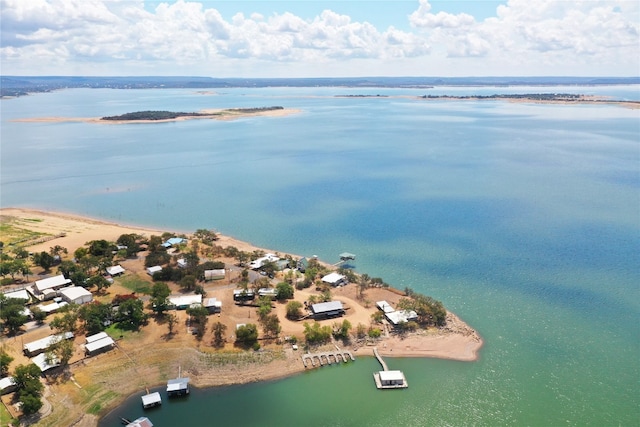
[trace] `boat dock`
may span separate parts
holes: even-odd
[[[385,362],[378,352],[377,347],[373,347],[373,351],[376,358],[382,366],[383,370],[373,374],[375,383],[378,389],[388,389],[407,388],[408,384],[402,371],[396,370],[389,370]]]
[[[143,407],[146,409],[161,405],[162,401],[161,400],[160,392],[147,393],[148,394],[141,396]]]
[[[335,351],[331,351],[315,353],[309,353],[301,355],[303,363],[306,369],[308,366],[309,361],[313,367],[316,367],[316,359],[318,363],[318,366],[322,366],[325,364],[339,363],[339,358],[341,358],[343,363],[350,361],[356,361],[353,355],[350,351],[344,350],[337,350]]]

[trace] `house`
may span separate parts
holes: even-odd
[[[270,262],[277,262],[280,258],[274,254],[270,253],[264,254],[266,255],[255,260],[250,263],[250,268],[256,270],[262,268],[265,263]]]
[[[277,294],[277,289],[273,288],[259,288],[258,293],[259,297],[267,297],[273,299],[275,299]]]
[[[377,308],[383,312],[384,313],[390,313],[396,310],[386,301],[377,301],[376,304]]]
[[[216,298],[205,298],[202,303],[203,307],[207,308],[210,314],[213,313],[217,313],[221,312],[222,302],[217,300]]]
[[[194,294],[192,295],[185,295],[169,297],[169,303],[177,309],[185,309],[190,307],[193,305],[202,305],[202,294]]]
[[[416,312],[412,310],[411,311],[407,310],[401,310],[385,313],[385,316],[390,323],[394,326],[398,326],[401,323],[406,323],[410,321],[415,321],[418,317]]]
[[[187,240],[182,238],[176,237],[172,237],[162,244],[163,247],[168,248],[188,242],[187,241]]]
[[[298,259],[296,266],[299,271],[303,273],[305,272],[308,267],[309,263],[309,260],[305,257]]]
[[[319,303],[311,305],[311,310],[313,317],[317,319],[337,317],[344,315],[345,311],[341,301],[331,301],[327,302]]]
[[[149,393],[141,397],[143,406],[145,409],[161,405],[161,397],[159,392],[152,392],[154,393]]]
[[[377,388],[381,389],[398,388],[404,388],[408,387],[405,377],[402,371],[396,370],[384,370],[374,374],[375,381],[376,381]]]
[[[99,353],[111,350],[115,344],[114,340],[107,334],[105,332],[101,332],[91,336],[86,337],[85,352],[87,355],[92,356]]]
[[[116,276],[124,273],[126,271],[125,270],[121,265],[117,265],[115,266],[111,266],[106,268],[107,273],[112,276]]]
[[[86,288],[76,286],[72,286],[61,290],[59,293],[63,300],[70,304],[72,303],[80,305],[93,301],[93,295]]]
[[[187,266],[187,261],[183,258],[181,258],[177,260],[177,263],[178,267],[182,268],[186,268]]]
[[[26,301],[27,303],[31,301],[31,298],[29,294],[26,289],[21,289],[23,290],[20,290],[9,292],[4,293],[5,298],[10,299],[21,299]]]
[[[23,345],[23,351],[27,357],[31,357],[47,350],[53,345],[63,339],[73,339],[73,332],[66,332],[61,334],[55,335],[50,335],[41,339]]]
[[[157,266],[148,267],[146,270],[148,275],[149,274],[151,276],[155,275],[154,274],[162,271],[162,267],[155,265]]]
[[[321,281],[335,287],[345,285],[348,283],[346,276],[340,274],[335,272],[333,272],[329,274],[322,277]]]
[[[216,280],[224,279],[226,274],[225,269],[213,269],[211,270],[205,270],[204,273],[204,277],[205,281]]]
[[[233,297],[234,301],[250,301],[254,299],[255,298],[255,294],[253,290],[247,289],[248,290],[242,289],[235,289],[233,292]]]
[[[47,355],[46,353],[42,353],[30,359],[32,360],[30,361],[40,368],[41,372],[43,373],[50,369],[60,366],[60,362],[58,358],[52,355]]]
[[[59,275],[36,281],[34,286],[34,290],[36,294],[41,295],[45,293],[45,291],[56,291],[61,288],[68,286],[72,284],[71,280],[64,277],[65,276],[61,274]]]
[[[0,395],[2,395],[10,393],[16,390],[16,385],[15,381],[13,377],[5,377],[1,379],[0,380]]]
[[[168,380],[166,390],[169,397],[178,396],[189,395],[189,384],[190,378],[177,378]]]

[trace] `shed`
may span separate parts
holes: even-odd
[[[5,394],[10,393],[16,390],[16,385],[15,381],[13,377],[5,377],[0,379],[0,395],[4,395]]]
[[[167,248],[184,243],[188,240],[181,238],[177,237],[173,237],[171,238],[170,238],[161,245],[166,248]]]
[[[176,309],[185,309],[189,307],[194,304],[202,304],[202,294],[192,294],[194,295],[189,295],[173,296],[168,298],[170,303],[176,307]]]
[[[178,267],[182,268],[186,268],[187,267],[187,263],[186,259],[182,258],[181,258],[177,260],[177,263]]]
[[[37,307],[43,312],[47,314],[52,313],[58,310],[64,306],[69,304],[68,303],[64,301],[60,302],[55,302],[55,301],[48,304],[39,304]]]
[[[84,288],[75,286],[60,290],[60,295],[65,301],[69,303],[73,303],[81,305],[92,301],[93,299],[92,293]]]
[[[213,280],[217,280],[224,279],[225,277],[225,269],[214,269],[210,270],[206,270],[204,271],[204,275],[205,281]]]
[[[180,396],[189,394],[189,384],[190,378],[177,378],[168,380],[167,385],[167,393],[170,397],[175,396]]]
[[[211,313],[217,313],[221,312],[222,302],[217,300],[216,298],[205,298],[202,303],[203,307],[207,308],[210,314]]]
[[[311,308],[312,313],[315,318],[327,318],[336,317],[344,315],[345,311],[341,301],[332,301],[328,302],[313,304]]]
[[[148,408],[154,407],[162,404],[160,393],[158,392],[152,392],[154,393],[149,393],[141,397],[142,401],[143,408],[147,409]]]
[[[297,268],[300,272],[304,273],[308,267],[309,262],[307,258],[305,257],[301,258],[297,261]]]
[[[54,356],[48,358],[46,353],[42,353],[30,359],[33,363],[40,368],[41,372],[45,372],[50,369],[60,366],[60,361]]]
[[[99,340],[105,338],[109,336],[105,331],[92,335],[86,337],[86,343],[88,344]]]
[[[41,339],[23,345],[23,352],[29,357],[33,356],[45,351],[60,340],[63,339],[69,339],[73,338],[73,332],[64,332],[66,333],[55,335],[50,335]]]
[[[322,282],[327,283],[335,287],[347,284],[347,281],[346,276],[340,274],[335,272],[331,272],[333,273],[328,274],[321,278]]]
[[[376,302],[376,304],[377,308],[385,313],[389,313],[395,311],[395,310],[388,302],[383,300],[384,301],[380,301]]]
[[[96,340],[86,344],[85,347],[85,353],[88,355],[93,355],[110,350],[114,347],[115,343],[111,337],[107,335],[108,336]]]
[[[163,271],[161,266],[151,266],[153,267],[148,267],[146,270],[149,275],[152,276],[156,273]]]
[[[111,266],[106,268],[107,273],[112,276],[116,276],[124,273],[125,271],[125,269],[120,265],[114,265],[116,266]]]
[[[69,279],[67,279],[62,274],[44,279],[36,281],[34,286],[36,293],[41,294],[46,290],[51,289],[56,290],[69,285],[73,282]]]

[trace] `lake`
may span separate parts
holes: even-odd
[[[640,111],[609,105],[551,105],[489,101],[418,100],[421,95],[562,92],[612,96],[619,99],[640,100],[639,86],[564,87],[439,87],[431,89],[373,88],[236,88],[204,94],[184,89],[146,90],[75,89],[2,100],[0,205],[66,211],[114,221],[188,232],[205,227],[265,247],[334,262],[344,250],[356,254],[355,271],[433,296],[479,331],[485,342],[479,361],[471,363],[424,359],[387,359],[391,369],[403,369],[411,387],[403,391],[377,391],[371,374],[379,368],[374,359],[360,358],[354,363],[324,368],[279,381],[194,391],[188,399],[165,402],[161,408],[146,413],[156,426],[229,424],[235,426],[271,425],[348,426],[570,425],[637,425],[640,415]],[[28,123],[11,120],[29,117],[98,117],[144,110],[196,111],[202,109],[275,106],[300,109],[301,113],[279,118],[257,117],[228,121],[195,120],[150,124]],[[119,425],[121,416],[132,419],[144,413],[136,395],[102,421],[101,426]],[[335,97],[360,94],[378,97]]]

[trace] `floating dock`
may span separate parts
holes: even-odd
[[[350,361],[356,361],[353,355],[350,351],[344,350],[337,350],[333,351],[314,353],[308,353],[301,356],[305,368],[307,368],[310,361],[312,367],[316,367],[316,361],[318,362],[318,366],[322,366],[325,364],[331,365],[333,363],[337,363],[341,361],[344,363],[348,362],[350,358]]]
[[[389,370],[385,362],[379,354],[375,346],[373,350],[375,356],[381,365],[383,370],[373,374],[375,383],[378,389],[388,389],[407,388],[408,384],[402,371],[396,370]]]

